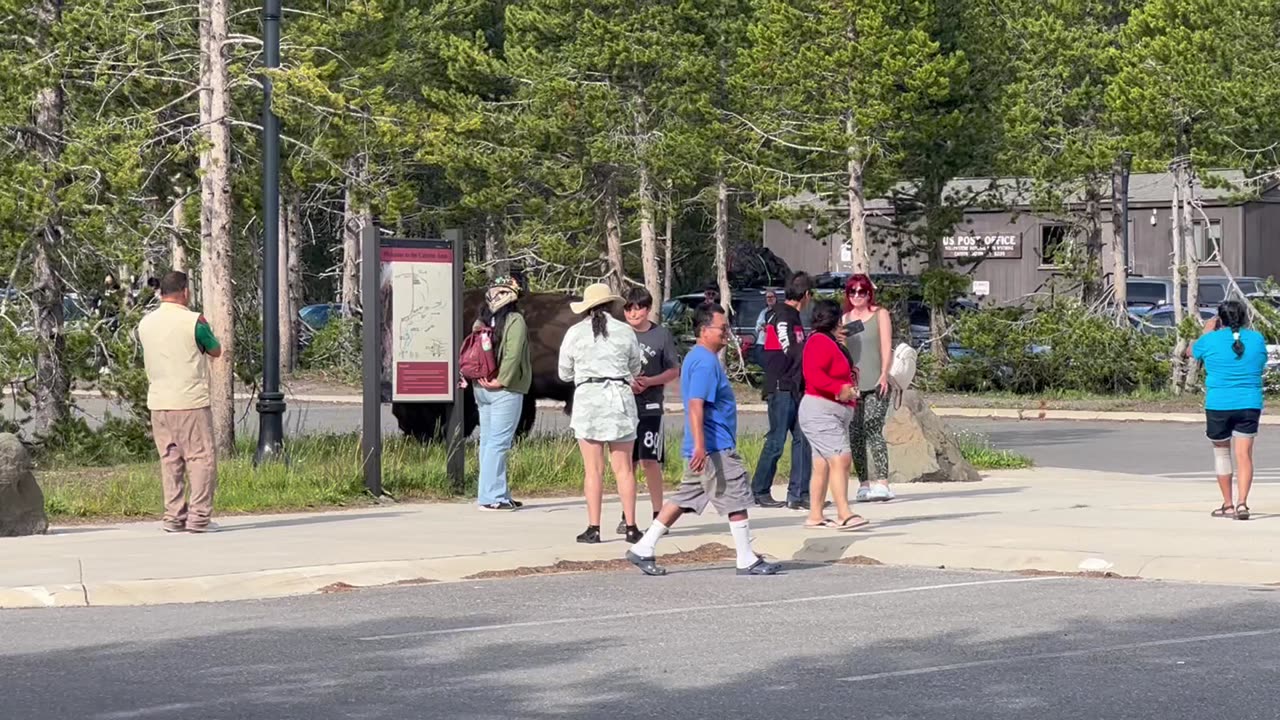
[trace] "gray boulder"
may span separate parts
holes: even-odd
[[[27,450],[16,436],[8,433],[0,433],[0,537],[11,537],[47,533],[48,522],[44,507],[44,498],[33,474]]]
[[[884,434],[889,451],[890,483],[921,482],[972,482],[981,480],[979,473],[964,459],[959,446],[940,418],[932,412],[918,392],[908,389],[903,393],[901,406],[891,410],[891,415],[885,426]]]

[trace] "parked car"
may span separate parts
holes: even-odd
[[[358,316],[360,312],[348,313],[346,305],[339,303],[322,303],[304,306],[299,312],[299,327],[298,338],[299,352],[308,347],[315,334],[325,327],[331,319],[350,314]]]
[[[74,327],[79,324],[86,322],[92,314],[90,309],[77,293],[66,293],[63,297],[63,317],[64,327]],[[30,333],[35,331],[30,314],[30,306],[20,293],[12,289],[5,289],[0,292],[7,296],[9,307],[8,313],[15,313],[19,322],[17,330],[21,333]]]
[[[1174,335],[1176,331],[1175,318],[1175,308],[1171,305],[1163,305],[1138,313],[1130,312],[1130,322],[1139,332],[1164,337]],[[1217,315],[1216,308],[1202,305],[1200,309],[1200,318],[1202,323]]]
[[[1161,277],[1135,276],[1128,278],[1126,283],[1128,308],[1131,313],[1142,314],[1155,308],[1169,305],[1175,302],[1172,278],[1165,276]],[[1198,302],[1203,305],[1215,307],[1234,293],[1227,277],[1203,276],[1198,279]],[[1235,279],[1241,293],[1245,297],[1262,295],[1266,281],[1259,277],[1244,276]],[[1186,288],[1184,283],[1177,301],[1186,302]]]
[[[1176,328],[1174,320],[1175,315],[1173,306],[1160,306],[1143,314],[1130,314],[1130,321],[1139,332],[1166,337],[1173,336]],[[1268,344],[1266,347],[1268,355],[1267,368],[1271,370],[1280,369],[1280,345]],[[1217,315],[1216,307],[1201,306],[1199,312],[1202,323]],[[1280,304],[1280,299],[1274,299],[1272,304]]]
[[[734,289],[731,294],[732,307],[729,320],[734,333],[743,345],[744,352],[755,343],[755,325],[760,312],[766,307],[765,290],[756,288]],[[664,303],[661,312],[664,325],[675,326],[691,321],[694,309],[706,299],[702,293],[696,293],[680,296]]]

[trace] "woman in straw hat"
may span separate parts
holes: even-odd
[[[635,522],[636,493],[632,454],[638,420],[635,402],[631,388],[633,380],[642,370],[643,357],[635,334],[630,325],[611,316],[610,306],[623,300],[605,284],[597,283],[586,288],[582,301],[570,304],[572,312],[587,316],[568,330],[560,349],[558,369],[560,378],[575,385],[571,424],[584,461],[584,492],[588,506],[589,526],[577,539],[580,543],[599,543],[603,486],[605,445],[609,450],[609,458],[623,503],[627,543],[636,543],[643,537]]]

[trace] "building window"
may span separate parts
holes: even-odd
[[[1215,263],[1221,261],[1222,224],[1220,220],[1209,220],[1206,227],[1206,222],[1202,220],[1193,221],[1193,242],[1197,256],[1196,260],[1200,263]]]
[[[1055,259],[1059,249],[1067,240],[1067,226],[1060,224],[1046,224],[1040,226],[1040,253],[1042,266],[1052,266],[1056,264]]]

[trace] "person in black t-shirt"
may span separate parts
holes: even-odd
[[[651,321],[653,302],[652,294],[644,287],[631,288],[625,296],[624,317],[635,332],[642,353],[644,365],[632,388],[636,401],[638,418],[637,435],[633,453],[633,460],[643,473],[651,498],[654,518],[663,505],[663,479],[662,466],[665,460],[665,441],[663,425],[664,386],[679,377],[680,369],[674,339],[667,329]],[[626,533],[625,520],[618,529],[619,534]]]
[[[808,510],[811,455],[809,445],[798,425],[798,406],[803,393],[802,359],[805,336],[800,313],[811,300],[812,280],[807,273],[797,272],[788,280],[785,290],[785,302],[776,304],[767,319],[762,357],[765,370],[764,394],[768,407],[769,428],[764,448],[755,469],[752,486],[755,504],[761,507],[781,507],[784,503],[773,499],[771,489],[788,432],[791,436],[791,467],[785,506],[797,510]]]

